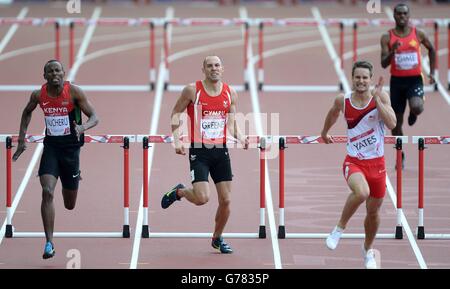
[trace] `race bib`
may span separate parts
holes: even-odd
[[[419,63],[418,54],[417,52],[411,52],[407,53],[401,53],[395,54],[395,58],[396,68],[399,70],[409,70],[414,68],[418,66]]]
[[[201,129],[202,137],[206,139],[212,139],[223,138],[224,136],[224,130],[226,123],[226,119],[222,118],[204,118],[206,119],[201,119]]]
[[[47,116],[46,115],[45,120],[47,131],[47,135],[52,136],[62,136],[69,135],[70,133],[70,126],[69,117],[70,116],[67,115],[63,116]]]

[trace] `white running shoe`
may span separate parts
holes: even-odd
[[[375,251],[374,249],[370,249],[366,251],[363,244],[364,262],[364,264],[366,269],[378,269],[375,256]]]
[[[326,244],[329,249],[332,250],[336,249],[342,234],[344,231],[345,230],[339,227],[337,225],[326,239]]]

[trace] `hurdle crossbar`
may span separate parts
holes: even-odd
[[[426,234],[424,227],[424,168],[425,170],[424,161],[424,150],[426,149],[425,145],[434,145],[438,144],[443,145],[450,144],[450,136],[412,136],[412,144],[418,144],[419,157],[418,180],[418,224],[416,234],[417,239],[450,239],[450,234]]]
[[[123,213],[124,220],[124,224],[121,232],[55,232],[53,236],[58,237],[103,238],[115,237],[130,238],[129,216],[129,143],[136,141],[136,135],[84,135],[84,143],[119,143],[123,144],[124,153],[123,162],[124,168],[123,181],[124,185],[123,190],[123,203],[124,209]],[[12,142],[18,142],[18,135],[14,135],[0,135],[0,142],[6,142],[6,203],[7,221],[5,233],[5,238],[21,237],[25,238],[30,237],[41,237],[46,235],[42,232],[16,232],[12,223],[13,212],[12,207]],[[41,143],[44,141],[45,135],[33,135],[27,134],[25,137],[25,142],[30,143]]]
[[[284,199],[285,191],[284,173],[285,169],[285,149],[287,148],[286,144],[323,144],[325,143],[320,136],[301,135],[297,136],[281,136],[273,137],[273,141],[278,141],[279,145],[279,220],[278,237],[279,239],[290,238],[300,238],[307,239],[326,238],[329,234],[321,233],[286,233],[285,220],[285,203]],[[389,234],[377,234],[376,238],[393,239],[403,239],[403,232],[401,219],[402,211],[402,171],[399,169],[397,172],[397,201],[396,205],[397,219],[397,223],[395,233]],[[408,142],[408,136],[385,136],[384,143],[387,144],[395,144],[396,151],[396,161],[397,167],[401,168],[402,154],[402,144]],[[347,143],[347,136],[332,136],[333,143]],[[350,234],[344,233],[343,238],[364,238],[366,234]]]
[[[211,233],[172,232],[151,232],[149,225],[149,216],[148,212],[149,204],[149,178],[148,155],[148,150],[151,144],[170,144],[174,142],[173,137],[168,135],[136,135],[136,142],[142,142],[143,146],[143,221],[141,238],[208,238],[213,237]],[[230,238],[266,238],[265,213],[265,158],[266,142],[264,137],[254,136],[248,136],[249,144],[260,148],[260,222],[258,232],[250,233],[224,233],[223,236]],[[188,137],[184,135],[179,138],[185,148],[191,145]],[[234,147],[241,147],[237,140],[227,136],[227,145],[237,145]]]
[[[170,84],[170,79],[169,60],[170,54],[169,31],[168,29],[169,25],[176,26],[205,27],[216,26],[220,27],[239,26],[244,26],[243,45],[244,54],[243,52],[244,75],[244,85],[231,85],[238,91],[248,91],[249,87],[248,80],[248,57],[247,53],[249,44],[249,32],[250,22],[245,19],[235,18],[231,19],[221,18],[173,18],[165,21],[163,28],[164,28],[163,36],[164,62],[166,70],[164,90],[169,91],[181,91],[184,86],[182,85],[178,85]]]

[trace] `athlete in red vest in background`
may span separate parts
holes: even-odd
[[[180,116],[187,108],[188,114],[188,133],[191,145],[189,149],[190,173],[193,188],[186,188],[183,184],[179,184],[163,195],[161,202],[162,208],[166,209],[174,202],[184,197],[190,202],[197,205],[203,205],[208,202],[210,194],[208,179],[209,173],[214,181],[218,195],[218,206],[215,218],[215,226],[211,245],[225,254],[233,252],[231,248],[221,237],[230,214],[230,201],[232,174],[229,154],[226,145],[228,129],[235,138],[247,149],[249,144],[247,138],[241,134],[235,118],[236,108],[238,96],[235,90],[222,81],[222,77],[224,69],[222,61],[218,56],[207,56],[203,62],[202,70],[205,75],[204,80],[187,85],[183,90],[172,111],[171,125],[176,153],[183,155],[187,154],[180,140],[179,128],[181,124]]]
[[[402,125],[407,99],[408,101],[410,110],[407,123],[411,126],[416,122],[418,116],[424,109],[424,97],[421,52],[420,45],[423,44],[428,50],[430,65],[429,81],[432,85],[435,81],[434,77],[435,65],[435,51],[430,41],[424,32],[414,27],[409,25],[410,10],[406,4],[397,4],[394,9],[395,28],[382,35],[381,40],[381,64],[383,68],[391,66],[390,92],[391,104],[396,114],[397,122],[396,126],[392,131],[392,135],[399,136],[403,135]],[[404,168],[404,153],[402,164]]]
[[[80,147],[84,144],[84,132],[98,124],[98,119],[93,107],[80,88],[64,80],[65,73],[62,64],[56,60],[49,60],[44,67],[44,77],[48,83],[42,85],[41,89],[33,91],[29,100],[22,114],[17,149],[13,156],[15,162],[26,148],[25,137],[34,109],[39,105],[43,109],[46,126],[43,151],[40,163],[39,174],[42,191],[41,213],[46,239],[43,258],[47,259],[53,257],[55,253],[53,238],[55,211],[53,202],[54,192],[58,177],[61,177],[63,199],[66,209],[71,210],[75,207],[80,177],[79,162]],[[82,125],[81,111],[88,117],[88,121]]]

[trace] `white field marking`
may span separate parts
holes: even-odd
[[[6,34],[0,43],[0,55],[4,49],[9,42],[10,41],[17,30],[19,26],[18,24],[13,24],[7,32]],[[24,18],[28,12],[28,7],[23,7],[25,8],[22,8],[17,17],[18,20],[24,19]]]
[[[443,86],[437,76],[435,80],[438,87],[438,91],[439,91],[441,95],[447,103],[448,104],[450,105],[450,97],[446,90]],[[429,75],[430,71],[428,63],[426,60],[428,57],[425,59],[424,57],[422,60],[422,68],[427,75]],[[390,20],[394,20],[393,13],[392,9],[388,6],[385,6],[385,12]],[[438,71],[439,70],[436,70],[436,74]],[[439,51],[438,54],[439,56]]]
[[[273,205],[268,163],[266,159],[265,164],[266,168],[265,173],[266,184],[265,185],[265,193],[267,212],[269,223],[270,233],[272,245],[275,268],[278,269],[282,269],[282,265],[281,256],[277,234],[275,218]],[[262,123],[261,116],[261,112],[257,87],[257,83],[255,74],[254,69],[254,65],[255,61],[249,61],[249,64],[247,73],[249,81],[249,87],[250,91],[256,129],[258,135],[263,135]],[[240,15],[240,18],[244,19],[248,17],[245,7],[241,7],[239,11]],[[248,59],[253,59],[252,45],[248,45],[248,52],[247,50]]]
[[[29,181],[35,166],[41,153],[43,149],[43,143],[39,143],[36,147],[31,160],[26,170],[25,174],[17,191],[14,198],[11,209],[12,215],[11,220],[13,217],[16,209],[22,196]],[[7,221],[5,217],[5,220],[0,230],[0,244],[1,244],[5,233],[6,225]],[[97,7],[94,11],[91,18],[95,20],[94,15],[97,19],[100,14],[101,8]],[[84,37],[83,42],[88,42],[92,34],[89,36],[87,32]],[[77,61],[81,61],[83,55],[78,53]],[[75,76],[74,72],[71,76],[72,80]]]
[[[83,58],[86,53],[88,45],[89,45],[91,39],[96,28],[96,25],[90,25],[87,30],[85,34],[82,42],[77,54],[75,58],[75,62],[70,70],[68,75],[67,80],[71,82],[75,80],[75,76],[77,73],[79,68],[83,62]],[[96,20],[98,19],[101,13],[101,9],[100,7],[96,7],[91,18],[95,21]]]
[[[348,92],[351,90],[345,75],[340,66],[340,60],[335,50],[327,30],[326,26],[322,24],[321,23],[318,27],[319,31],[321,35],[330,57],[334,64],[334,67],[337,74],[340,80],[342,85],[343,85],[344,91]],[[322,17],[321,16],[318,8],[317,7],[313,7],[311,8],[312,14],[313,14],[316,21],[322,21]]]
[[[401,222],[407,236],[410,241],[411,246],[414,252],[421,269],[427,269],[427,266],[422,254],[416,242],[415,237],[410,227],[405,215],[402,210],[400,214]],[[395,192],[394,194],[394,189],[388,177],[386,177],[386,183],[388,191],[389,194],[395,208],[397,200]]]
[[[151,125],[149,132],[149,135],[155,135],[157,132],[162,101],[164,91],[164,87],[165,77],[166,71],[164,62],[161,58],[159,69],[157,81],[156,86],[155,97],[152,114]],[[143,183],[142,185],[140,195],[140,199],[135,232],[133,244],[132,253],[130,264],[130,269],[137,269],[138,263],[143,221],[144,214],[143,201]],[[152,163],[155,149],[155,145],[149,146],[148,159],[148,180],[145,181],[149,182],[150,180]],[[168,7],[166,11],[166,19],[172,19],[174,15],[174,11],[172,7]],[[170,41],[172,31],[169,25],[168,36]],[[161,50],[161,57],[163,57],[163,53]],[[149,228],[150,231],[150,225]]]
[[[415,242],[414,238],[409,237],[414,235],[411,233],[410,227],[405,217],[404,219],[405,223],[404,224],[402,223],[407,234],[409,241],[412,247]],[[319,9],[315,7],[313,7],[314,10],[312,11],[315,16],[317,20],[321,19]],[[350,91],[350,86],[346,78],[342,80],[345,81],[344,85],[345,93],[349,93],[351,90]],[[392,196],[395,195],[393,188],[388,186],[387,188],[392,201]],[[386,173],[386,183],[390,185],[390,181],[388,176]],[[323,37],[323,38],[325,42],[329,41],[329,37]],[[326,45],[331,47],[335,54],[334,48],[332,45],[328,44]],[[419,262],[420,258],[416,253],[416,257],[418,261]],[[327,34],[326,28],[324,28],[324,32]],[[418,252],[420,253],[420,251],[418,248]],[[395,206],[395,201],[394,203],[394,208]]]

